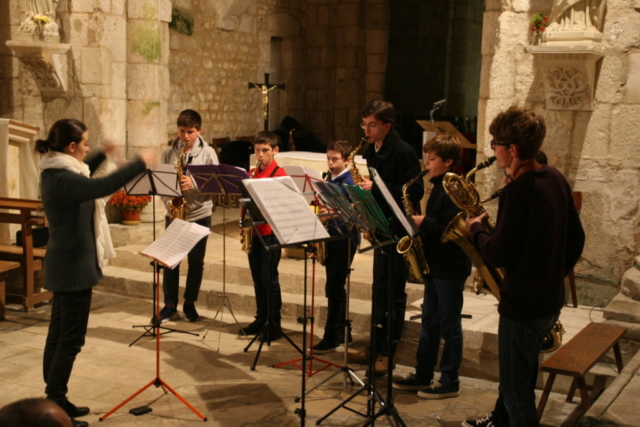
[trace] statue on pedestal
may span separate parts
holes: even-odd
[[[551,31],[602,31],[606,0],[554,0],[553,7],[550,17],[551,24],[548,29]]]
[[[36,40],[54,42],[59,42],[59,27],[56,21],[56,12],[59,0],[23,0],[22,4],[27,16],[18,29],[18,34],[27,35],[32,39]],[[24,36],[18,38],[24,38]]]

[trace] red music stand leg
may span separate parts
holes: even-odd
[[[144,386],[108,412],[98,420],[102,421],[140,394],[148,388],[153,385],[157,387],[161,387],[165,394],[169,391],[190,409],[200,418],[204,421],[208,419],[194,407],[185,399],[181,396],[163,380],[160,378],[160,340],[161,334],[159,328],[160,322],[158,321],[160,312],[160,294],[159,287],[160,279],[159,268],[156,261],[154,265],[156,272],[155,278],[156,306],[156,315],[154,321],[154,325],[156,341],[156,378]]]

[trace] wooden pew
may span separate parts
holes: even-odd
[[[9,271],[19,268],[20,264],[17,262],[0,260],[0,321],[5,319],[5,298],[6,287],[5,289],[6,282],[6,278]]]
[[[626,333],[626,328],[602,323],[590,323],[542,364],[541,371],[548,372],[548,377],[537,408],[539,418],[541,418],[554,382],[556,375],[564,375],[574,377],[566,401],[572,402],[576,389],[580,391],[581,405],[577,406],[562,425],[572,425],[583,416],[595,400],[604,390],[607,377],[602,375],[597,375],[593,385],[587,385],[585,379],[586,375],[601,357],[613,348],[618,372],[622,371],[623,365],[619,342],[620,338]]]

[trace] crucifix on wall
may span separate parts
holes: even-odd
[[[264,83],[254,83],[248,82],[248,89],[255,88],[260,89],[262,94],[263,113],[264,123],[264,130],[268,130],[269,104],[269,92],[275,89],[285,89],[285,84],[269,84],[269,73],[264,73]]]

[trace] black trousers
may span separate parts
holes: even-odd
[[[398,253],[394,244],[386,247],[374,249],[373,280],[373,295],[375,315],[374,320],[378,326],[377,330],[375,351],[384,356],[393,357],[396,348],[402,336],[407,299],[405,289],[408,276],[408,271],[402,255]],[[391,320],[391,326],[390,331],[387,325],[387,319],[389,315],[389,293],[390,287],[393,293],[392,306],[394,310],[394,316]],[[387,345],[389,334],[391,339],[391,346]]]
[[[254,235],[252,239],[252,251],[248,256],[249,264],[253,281],[257,308],[256,318],[261,321],[266,321],[268,318],[278,323],[280,323],[282,302],[280,289],[278,268],[281,257],[281,249],[267,250],[258,236]],[[272,234],[267,236],[261,236],[267,246],[279,244],[276,237]]]
[[[186,301],[197,301],[203,277],[204,259],[206,251],[208,236],[204,236],[192,249],[188,255],[188,268],[184,298]],[[180,264],[172,270],[167,268],[163,269],[163,284],[164,300],[165,304],[170,304],[177,305],[178,300]],[[211,215],[193,222],[205,227],[210,228],[211,224]],[[166,225],[168,228],[170,221],[166,217]]]
[[[338,343],[343,341],[346,316],[346,293],[345,286],[350,267],[354,257],[357,248],[355,244],[351,244],[351,252],[347,242],[340,241],[332,244],[327,244],[327,255],[325,262],[326,277],[325,294],[328,300],[328,307],[327,320],[324,332],[324,339]]]
[[[66,402],[66,396],[68,389],[68,383],[76,357],[85,343],[92,293],[92,287],[86,290],[75,292],[54,292],[52,303],[51,318],[45,345],[43,361],[43,375],[46,386],[45,392],[48,398],[62,405]]]

